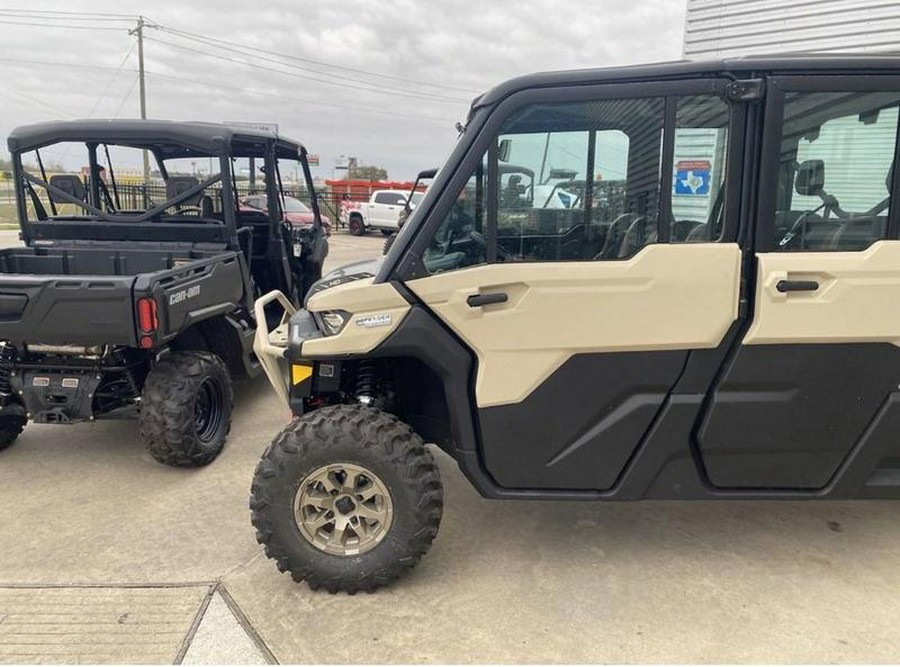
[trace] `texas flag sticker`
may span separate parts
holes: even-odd
[[[700,196],[709,194],[710,186],[711,163],[706,160],[690,160],[676,162],[675,188],[673,192],[677,195]]]

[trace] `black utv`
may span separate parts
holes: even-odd
[[[253,300],[268,290],[280,290],[295,304],[320,275],[327,248],[303,146],[273,133],[217,124],[193,122],[89,120],[38,124],[15,129],[9,138],[23,246],[0,250],[0,450],[13,442],[28,422],[67,424],[138,412],[142,439],[158,462],[193,467],[211,462],[221,451],[230,428],[232,404],[231,378],[256,374],[260,368],[252,349],[257,322]],[[283,175],[296,173],[298,167],[315,216],[312,224],[293,226],[282,213]],[[266,211],[240,207],[240,198],[256,175],[255,162],[261,170],[259,189],[267,199]],[[57,160],[87,160],[81,173],[47,173],[45,154]],[[149,185],[137,172],[150,156],[159,185]],[[250,164],[249,176],[242,171],[241,164]]]
[[[475,488],[486,497],[516,499],[810,499],[900,498],[900,173],[896,166],[900,134],[900,58],[893,56],[798,56],[681,63],[531,75],[504,83],[475,100],[459,144],[379,265],[357,265],[325,277],[291,319],[279,358],[291,370],[282,389],[296,416],[265,452],[253,482],[251,507],[258,538],[281,570],[329,591],[371,590],[415,565],[437,532],[442,505],[440,476],[425,443],[434,443],[456,462]],[[533,173],[533,187],[506,179],[510,164]]]

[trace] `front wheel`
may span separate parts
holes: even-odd
[[[230,376],[222,360],[212,353],[196,351],[177,351],[166,354],[150,372],[145,383],[141,401],[140,422],[141,437],[150,453],[160,463],[175,466],[203,466],[213,461],[223,449],[231,424],[233,397]]]
[[[256,469],[251,490],[250,509],[258,540],[281,572],[289,572],[295,581],[305,581],[310,588],[353,594],[361,590],[372,592],[414,567],[429,548],[438,531],[443,505],[442,486],[435,462],[419,436],[392,415],[363,405],[341,405],[318,409],[287,426],[268,447]]]
[[[357,236],[361,236],[365,234],[365,227],[362,218],[359,216],[354,216],[350,218],[348,225],[348,230],[351,235]]]
[[[396,233],[392,233],[384,240],[383,249],[383,255],[386,255],[393,244],[395,240],[397,235]]]
[[[9,416],[0,416],[0,452],[13,444],[25,427],[26,421],[25,416],[14,415]]]

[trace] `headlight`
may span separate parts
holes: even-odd
[[[322,332],[327,336],[337,335],[344,327],[350,318],[350,313],[342,310],[334,310],[330,311],[324,311],[313,314]]]

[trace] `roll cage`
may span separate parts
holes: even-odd
[[[313,186],[304,146],[274,133],[221,124],[131,120],[117,121],[91,121],[42,123],[18,128],[9,135],[8,144],[12,159],[17,203],[23,238],[28,246],[36,239],[63,239],[180,241],[195,240],[225,243],[237,249],[240,209],[234,161],[239,158],[261,159],[263,172],[275,176],[264,181],[271,238],[276,237],[283,218],[283,189],[278,160],[295,160],[300,163],[307,190],[312,194]],[[109,151],[110,146],[148,151],[153,157],[166,187],[166,200],[158,204],[147,197],[141,209],[126,209],[119,204],[121,186],[117,183]],[[54,183],[54,177],[47,176],[40,150],[60,143],[80,143],[87,148],[88,168],[84,187],[79,188],[76,176]],[[201,181],[176,183],[179,177],[170,174],[166,163],[183,158],[216,161],[218,172]],[[192,215],[185,215],[182,205],[202,198],[208,191],[215,194],[219,205],[190,207]],[[72,204],[82,211],[84,215],[60,215],[56,203]],[[30,153],[35,155],[40,177],[25,169],[23,157]],[[99,157],[101,149],[109,166],[107,182],[103,177]],[[311,205],[317,227],[321,224],[318,203],[313,195]],[[41,187],[46,193],[46,206],[36,189]],[[27,210],[30,201],[36,219],[30,219]]]

